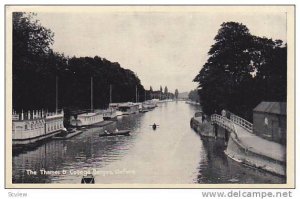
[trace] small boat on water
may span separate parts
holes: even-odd
[[[65,140],[73,137],[78,135],[82,133],[84,131],[80,130],[73,129],[69,131],[65,131],[61,133],[56,135],[57,136],[52,137],[52,139],[57,140]]]
[[[99,137],[115,136],[129,136],[130,134],[130,130],[119,130],[119,131],[111,133],[109,133],[99,134]]]
[[[157,126],[155,125],[152,126],[153,130],[156,130]]]
[[[158,125],[154,123],[153,125],[149,125],[153,127],[151,128],[154,130],[156,130],[156,128],[160,125]]]
[[[88,175],[82,177],[81,182],[81,184],[95,184],[95,180],[93,175],[92,174],[88,174]]]
[[[141,113],[145,113],[149,111],[148,109],[143,108],[138,111]]]

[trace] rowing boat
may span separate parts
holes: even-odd
[[[125,136],[129,136],[130,134],[130,130],[119,130],[118,132],[110,133],[99,134],[100,137],[109,136],[118,136],[122,135]]]

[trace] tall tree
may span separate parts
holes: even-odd
[[[48,29],[40,25],[38,21],[34,19],[35,14],[31,13],[15,12],[13,14],[13,64],[13,108],[18,110],[22,109],[35,108],[35,109],[43,107],[43,103],[49,98],[52,92],[55,92],[55,78],[53,78],[57,69],[57,63],[61,62],[61,57],[57,54],[53,53],[50,47],[53,43],[53,38],[54,34]],[[51,82],[53,87],[49,87],[49,83],[46,82]],[[54,97],[52,101],[56,101]]]
[[[199,90],[195,89],[191,91],[190,91],[188,95],[188,97],[191,101],[200,102],[199,93],[198,95],[198,91]]]
[[[175,99],[178,99],[178,95],[179,95],[178,89],[175,89]]]
[[[167,86],[165,86],[164,91],[164,97],[167,99],[169,99],[168,89]]]
[[[164,94],[167,94],[168,93],[168,89],[166,85],[164,89]]]
[[[110,85],[113,85],[112,98],[114,102],[135,101],[136,93],[136,87],[141,101],[145,98],[141,95],[145,91],[139,79],[133,71],[121,67],[119,63],[107,60],[98,56],[92,57],[76,57],[68,58],[61,54],[53,52],[51,48],[53,41],[54,34],[48,29],[42,26],[38,21],[34,20],[35,15],[30,13],[18,13],[13,13],[13,108],[18,111],[29,109],[38,109],[42,108],[50,110],[54,110],[55,106],[56,92],[56,76],[58,79],[58,100],[59,108],[85,109],[90,107],[90,82],[91,76],[93,76],[94,98],[94,102],[95,108],[106,108],[109,102],[110,90]]]
[[[199,82],[200,96],[202,100],[203,110],[208,113],[212,113],[216,111],[219,111],[224,108],[234,111],[242,111],[244,101],[249,96],[249,92],[245,91],[241,97],[239,94],[242,86],[246,81],[250,83],[252,78],[250,74],[253,70],[250,64],[250,60],[249,48],[251,40],[251,36],[247,27],[239,23],[231,22],[221,24],[221,28],[215,38],[216,43],[211,48],[208,53],[209,57],[203,68],[193,81]]]
[[[193,81],[199,82],[199,92],[201,100],[201,104],[204,112],[210,114],[225,108],[247,119],[251,120],[252,110],[260,101],[265,99],[272,100],[280,99],[280,97],[275,97],[274,94],[270,93],[273,87],[271,85],[267,88],[264,84],[277,82],[274,79],[278,81],[276,85],[284,84],[277,91],[281,94],[277,94],[283,97],[286,83],[284,81],[286,65],[285,51],[282,47],[282,41],[274,41],[269,39],[256,37],[250,34],[249,30],[244,24],[233,22],[222,23],[222,25],[215,38],[215,43],[208,52],[209,58]],[[281,78],[278,71],[283,72]],[[269,97],[264,97],[261,95],[268,95]],[[268,78],[265,76],[273,76]]]

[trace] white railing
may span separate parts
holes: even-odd
[[[211,121],[212,123],[216,123],[222,127],[230,131],[231,132],[236,133],[235,127],[232,121],[227,118],[217,114],[213,114],[211,117]]]
[[[232,114],[230,116],[230,120],[234,123],[242,127],[248,131],[248,132],[253,133],[253,124],[246,120],[236,115]]]
[[[213,114],[212,116],[211,114],[211,122],[214,124],[215,123],[227,130],[231,132],[236,140],[240,140],[238,138],[237,132],[235,126],[235,124],[229,119],[223,116],[217,114]]]

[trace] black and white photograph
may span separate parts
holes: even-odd
[[[6,130],[5,134],[6,152],[6,188],[61,188],[208,188],[230,187],[241,188],[259,187],[294,188],[294,152],[295,142],[294,115],[294,5],[272,6],[202,6],[166,5],[70,6],[28,6],[6,5]]]

